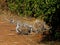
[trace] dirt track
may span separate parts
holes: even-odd
[[[36,38],[31,35],[18,35],[15,30],[15,25],[13,24],[11,24],[7,22],[0,21],[0,45],[59,45],[60,43],[59,42],[56,44],[52,43],[54,42],[49,43],[51,42],[47,42],[48,44],[41,43],[39,44],[35,41],[33,39]],[[33,37],[34,38],[32,38],[32,37]]]
[[[34,44],[35,45],[33,41],[32,42],[28,39],[31,39],[27,37],[29,36],[24,35],[26,36],[21,35],[18,35],[15,31],[15,25],[10,24],[5,22],[0,22],[0,45],[21,45],[19,44],[24,45],[33,45]]]

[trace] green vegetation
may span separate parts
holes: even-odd
[[[18,15],[26,16],[37,17],[35,18],[40,17],[42,17],[46,19],[51,19],[53,13],[55,13],[56,9],[60,7],[60,3],[59,5],[60,1],[58,0],[7,0],[9,9],[12,11],[14,11],[18,13],[20,14]],[[50,14],[51,14],[51,15],[50,16]]]

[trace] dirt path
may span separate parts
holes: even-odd
[[[23,35],[18,35],[15,30],[15,25],[11,24],[7,22],[4,22],[0,21],[0,45],[39,45],[37,44],[29,38],[27,37],[29,36]]]
[[[59,42],[55,44],[54,43],[54,42],[41,43],[39,44],[35,41],[31,40],[34,39],[36,37],[30,38],[33,36],[31,35],[18,35],[15,30],[16,25],[15,27],[15,25],[8,22],[3,22],[5,21],[0,20],[0,45],[59,45],[60,43]]]

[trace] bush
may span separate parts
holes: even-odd
[[[44,18],[46,18],[50,17],[49,14],[55,13],[57,7],[58,9],[60,5],[59,2],[59,0],[7,0],[8,6],[11,11],[15,11],[19,13],[20,15],[21,13],[23,17],[24,16],[26,15],[26,16],[39,17],[43,15]],[[52,16],[52,15],[51,14],[51,16]]]

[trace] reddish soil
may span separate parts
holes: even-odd
[[[33,41],[32,41],[31,37],[30,39],[28,35],[18,35],[15,30],[15,25],[7,23],[8,22],[0,22],[0,45],[38,45]]]

